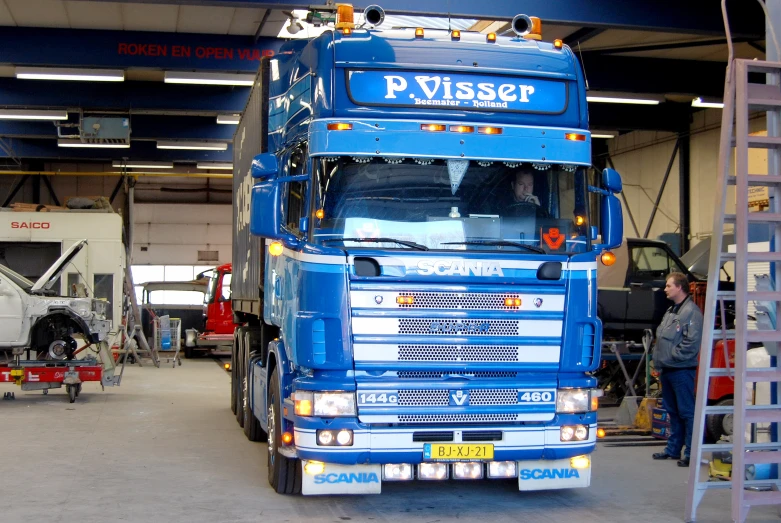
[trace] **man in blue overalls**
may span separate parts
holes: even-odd
[[[683,273],[672,272],[666,279],[665,294],[674,304],[666,312],[656,333],[657,340],[653,355],[654,365],[660,376],[662,391],[663,407],[670,415],[670,433],[665,451],[653,454],[653,459],[676,459],[678,466],[684,467],[689,466],[695,407],[695,380],[702,333],[703,317],[699,308],[689,296],[689,281]],[[681,455],[685,443],[685,454]]]

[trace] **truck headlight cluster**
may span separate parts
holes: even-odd
[[[304,391],[300,390],[295,392],[294,398],[295,410],[296,415],[303,416],[337,417],[350,416],[356,416],[356,409],[355,394],[352,392],[326,392]]]
[[[353,430],[341,429],[339,430],[318,430],[316,431],[318,445],[323,446],[352,446],[353,442]]]
[[[587,440],[589,435],[589,430],[587,426],[581,425],[574,426],[562,426],[560,430],[560,439],[562,442],[575,441],[580,441]]]
[[[597,410],[598,402],[597,398],[602,392],[590,389],[558,389],[557,394],[557,398],[556,413],[580,413],[593,411]]]

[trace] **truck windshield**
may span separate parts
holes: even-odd
[[[562,254],[585,252],[590,249],[589,230],[590,221],[586,192],[585,169],[566,169],[558,165],[497,161],[336,157],[316,161],[318,181],[315,185],[312,241],[331,246],[394,249],[407,249],[398,241],[411,242],[436,250],[499,250],[513,252],[538,252]]]

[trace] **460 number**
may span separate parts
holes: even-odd
[[[549,391],[526,391],[519,394],[519,402],[549,402],[553,401],[553,393]]]

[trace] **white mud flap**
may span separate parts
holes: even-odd
[[[554,460],[524,461],[518,462],[519,478],[519,490],[524,491],[557,489],[580,488],[588,487],[590,483],[591,470],[590,455],[588,468],[576,469],[572,467],[570,459]]]
[[[314,475],[303,472],[302,489],[302,495],[356,494],[381,494],[381,465],[351,465],[353,466],[326,463],[323,473]],[[305,471],[307,460],[301,460]]]

